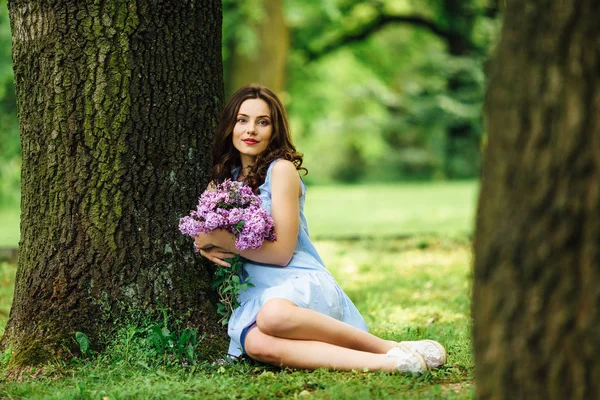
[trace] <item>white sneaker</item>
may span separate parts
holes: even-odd
[[[398,371],[404,373],[421,374],[428,371],[427,365],[423,357],[418,353],[412,350],[407,346],[399,344],[386,353],[388,357],[393,357],[397,359],[397,363],[396,363]]]
[[[418,341],[407,341],[399,342],[397,346],[409,347],[411,350],[420,354],[430,368],[435,368],[443,365],[446,361],[446,350],[441,344],[433,340],[422,340]]]

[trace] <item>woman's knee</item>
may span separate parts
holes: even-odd
[[[270,299],[261,308],[258,313],[256,322],[259,329],[267,335],[278,336],[283,332],[286,332],[293,328],[293,310],[298,307],[289,300],[283,299]]]
[[[280,365],[281,358],[277,353],[277,345],[274,340],[274,338],[263,333],[256,327],[250,330],[247,335],[244,344],[246,354],[255,360],[274,365]]]

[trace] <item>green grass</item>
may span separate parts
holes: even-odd
[[[136,333],[137,346],[133,346],[123,334],[115,334],[112,347],[106,352],[89,359],[70,362],[57,361],[32,371],[20,382],[0,381],[0,398],[55,399],[186,399],[190,398],[233,399],[311,398],[318,399],[470,399],[474,397],[473,362],[471,347],[470,296],[471,230],[477,184],[466,183],[406,184],[390,185],[310,187],[306,212],[313,237],[321,238],[316,245],[327,266],[364,316],[372,333],[387,339],[404,340],[431,338],[441,341],[448,349],[448,363],[441,368],[419,377],[360,371],[346,372],[319,370],[313,372],[284,370],[244,361],[224,365],[205,363],[192,367],[167,367],[139,362],[149,355],[143,348],[143,334]],[[16,266],[0,263],[0,334],[4,330],[12,296]],[[12,242],[18,242],[18,227],[14,232]],[[125,346],[130,355],[122,355]]]
[[[18,246],[20,231],[19,233],[20,219],[20,211],[18,206],[6,207],[0,208],[0,248],[5,247],[16,247]]]
[[[333,186],[312,186],[308,188],[305,213],[311,234],[314,238],[321,239],[335,238],[404,236],[418,234],[466,235],[472,233],[478,184],[474,181],[462,182],[414,183],[380,184],[348,186],[337,185]]]
[[[469,306],[470,300],[470,245],[467,239],[444,239],[428,235],[408,239],[331,241],[316,242],[319,251],[340,284],[353,300],[369,324],[372,333],[388,339],[405,340],[432,338],[441,341],[448,349],[448,361],[445,366],[424,376],[417,377],[360,371],[342,372],[319,370],[314,372],[281,370],[244,361],[225,365],[202,364],[194,368],[170,368],[142,366],[136,363],[136,357],[125,359],[117,354],[74,363],[55,363],[46,367],[44,374],[34,371],[31,377],[20,383],[5,382],[0,388],[0,397],[38,399],[85,399],[162,398],[183,399],[187,398],[246,399],[258,398],[373,399],[435,399],[442,398],[470,399],[473,395],[473,360],[471,355]],[[5,297],[11,290],[15,267],[4,263],[0,269],[1,300],[0,307],[0,324],[5,325],[10,300]]]

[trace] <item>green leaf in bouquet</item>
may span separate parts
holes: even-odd
[[[236,227],[234,227],[237,232],[241,232],[245,224],[245,221],[240,221],[234,226]]]

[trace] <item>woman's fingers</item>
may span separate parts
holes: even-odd
[[[234,253],[226,252],[222,252],[217,256],[220,258],[224,259],[228,258],[232,258],[236,255]]]
[[[214,247],[206,250],[213,256],[221,259],[232,258],[236,255],[235,254],[218,247]]]
[[[229,268],[231,265],[223,259],[228,258],[233,258],[234,254],[226,252],[222,252],[215,248],[212,248],[208,250],[200,250],[200,255],[215,263],[218,265]]]

